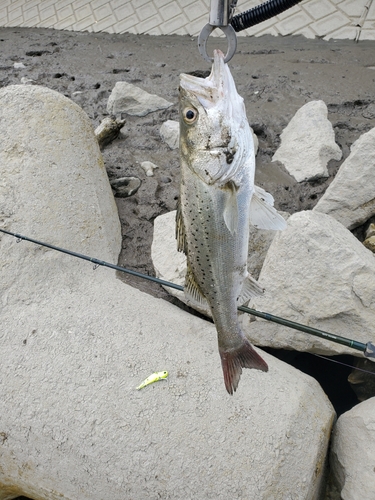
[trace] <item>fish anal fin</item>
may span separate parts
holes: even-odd
[[[188,303],[192,307],[207,315],[211,315],[210,307],[207,301],[196,282],[196,281],[193,273],[188,263],[187,270],[185,280],[184,293]]]
[[[286,228],[287,224],[283,217],[277,212],[275,208],[268,203],[267,197],[262,196],[262,194],[258,188],[254,193],[251,200],[250,207],[250,220],[251,224],[259,229],[272,230],[282,230]]]
[[[244,281],[241,291],[237,301],[238,305],[242,305],[252,298],[258,296],[262,295],[264,292],[264,288],[253,278],[248,274]]]
[[[175,235],[177,242],[177,248],[179,252],[183,252],[186,256],[187,254],[187,243],[184,223],[183,220],[181,207],[180,200],[179,200],[177,205],[176,218],[176,228]]]
[[[238,227],[238,223],[239,217],[238,211],[237,190],[234,182],[228,182],[224,187],[226,194],[226,198],[224,210],[224,220],[227,227],[231,234],[233,234],[237,231]]]
[[[243,368],[257,369],[265,372],[268,371],[268,365],[257,353],[248,341],[245,338],[242,346],[235,350],[227,350],[227,351],[219,349],[224,377],[225,386],[228,393],[232,395],[236,391]]]

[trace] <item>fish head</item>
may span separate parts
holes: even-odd
[[[248,159],[254,156],[253,140],[248,123],[243,99],[237,92],[234,81],[228,66],[224,61],[224,54],[219,50],[215,50],[211,73],[206,79],[186,74],[180,75],[180,151],[181,159],[203,180],[208,184],[217,184],[221,187],[231,181],[236,181],[241,175],[241,168]]]

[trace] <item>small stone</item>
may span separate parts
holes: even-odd
[[[107,107],[107,111],[111,114],[126,113],[135,116],[144,116],[152,112],[170,107],[173,103],[169,102],[161,97],[153,94],[150,94],[136,86],[126,82],[117,82],[108,100]]]
[[[141,180],[136,177],[122,177],[124,178],[119,178],[112,181],[110,183],[116,197],[129,197],[135,194],[138,190],[141,185]]]
[[[26,84],[34,82],[34,80],[26,77],[22,77],[21,79],[21,83],[24,84]]]
[[[13,66],[16,69],[24,69],[27,67],[21,62],[15,62]]]
[[[368,119],[374,119],[375,117],[375,104],[372,103],[363,111],[362,116]]]
[[[160,134],[164,142],[172,149],[177,149],[179,146],[179,121],[168,120],[163,123],[160,129]]]
[[[375,236],[370,236],[370,237],[366,239],[363,243],[365,247],[372,251],[374,254],[375,252]]]
[[[145,174],[149,177],[153,176],[154,170],[159,167],[153,163],[149,161],[145,161],[140,164],[141,168],[145,171]]]
[[[371,223],[368,228],[366,232],[366,238],[368,238],[372,236],[375,236],[375,224],[373,223]]]

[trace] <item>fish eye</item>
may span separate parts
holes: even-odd
[[[187,124],[191,124],[195,122],[198,116],[198,112],[196,109],[192,108],[185,108],[183,112],[183,116],[184,120]]]

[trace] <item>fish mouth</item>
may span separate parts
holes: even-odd
[[[225,91],[228,88],[229,80],[233,80],[229,70],[228,66],[224,61],[224,53],[220,50],[216,49],[214,52],[214,62],[213,62],[210,75],[206,78],[201,78],[192,75],[188,75],[184,73],[180,75],[180,84],[183,89],[194,94],[205,108],[209,107],[215,104],[220,98],[224,97]]]
[[[238,96],[233,78],[231,74],[228,66],[224,61],[225,56],[221,50],[217,49],[214,52],[213,62],[210,75],[206,78],[202,78],[186,74],[180,74],[180,85],[185,91],[193,93],[203,106],[207,109],[216,105],[221,100],[226,97],[232,98]]]
[[[224,55],[222,51],[218,49],[214,49],[214,60],[212,66],[210,75],[206,78],[203,78],[184,73],[180,75],[181,80],[181,84],[185,90],[194,91],[198,89],[202,86],[212,86],[219,87],[222,80],[221,75],[223,75],[225,71]]]

